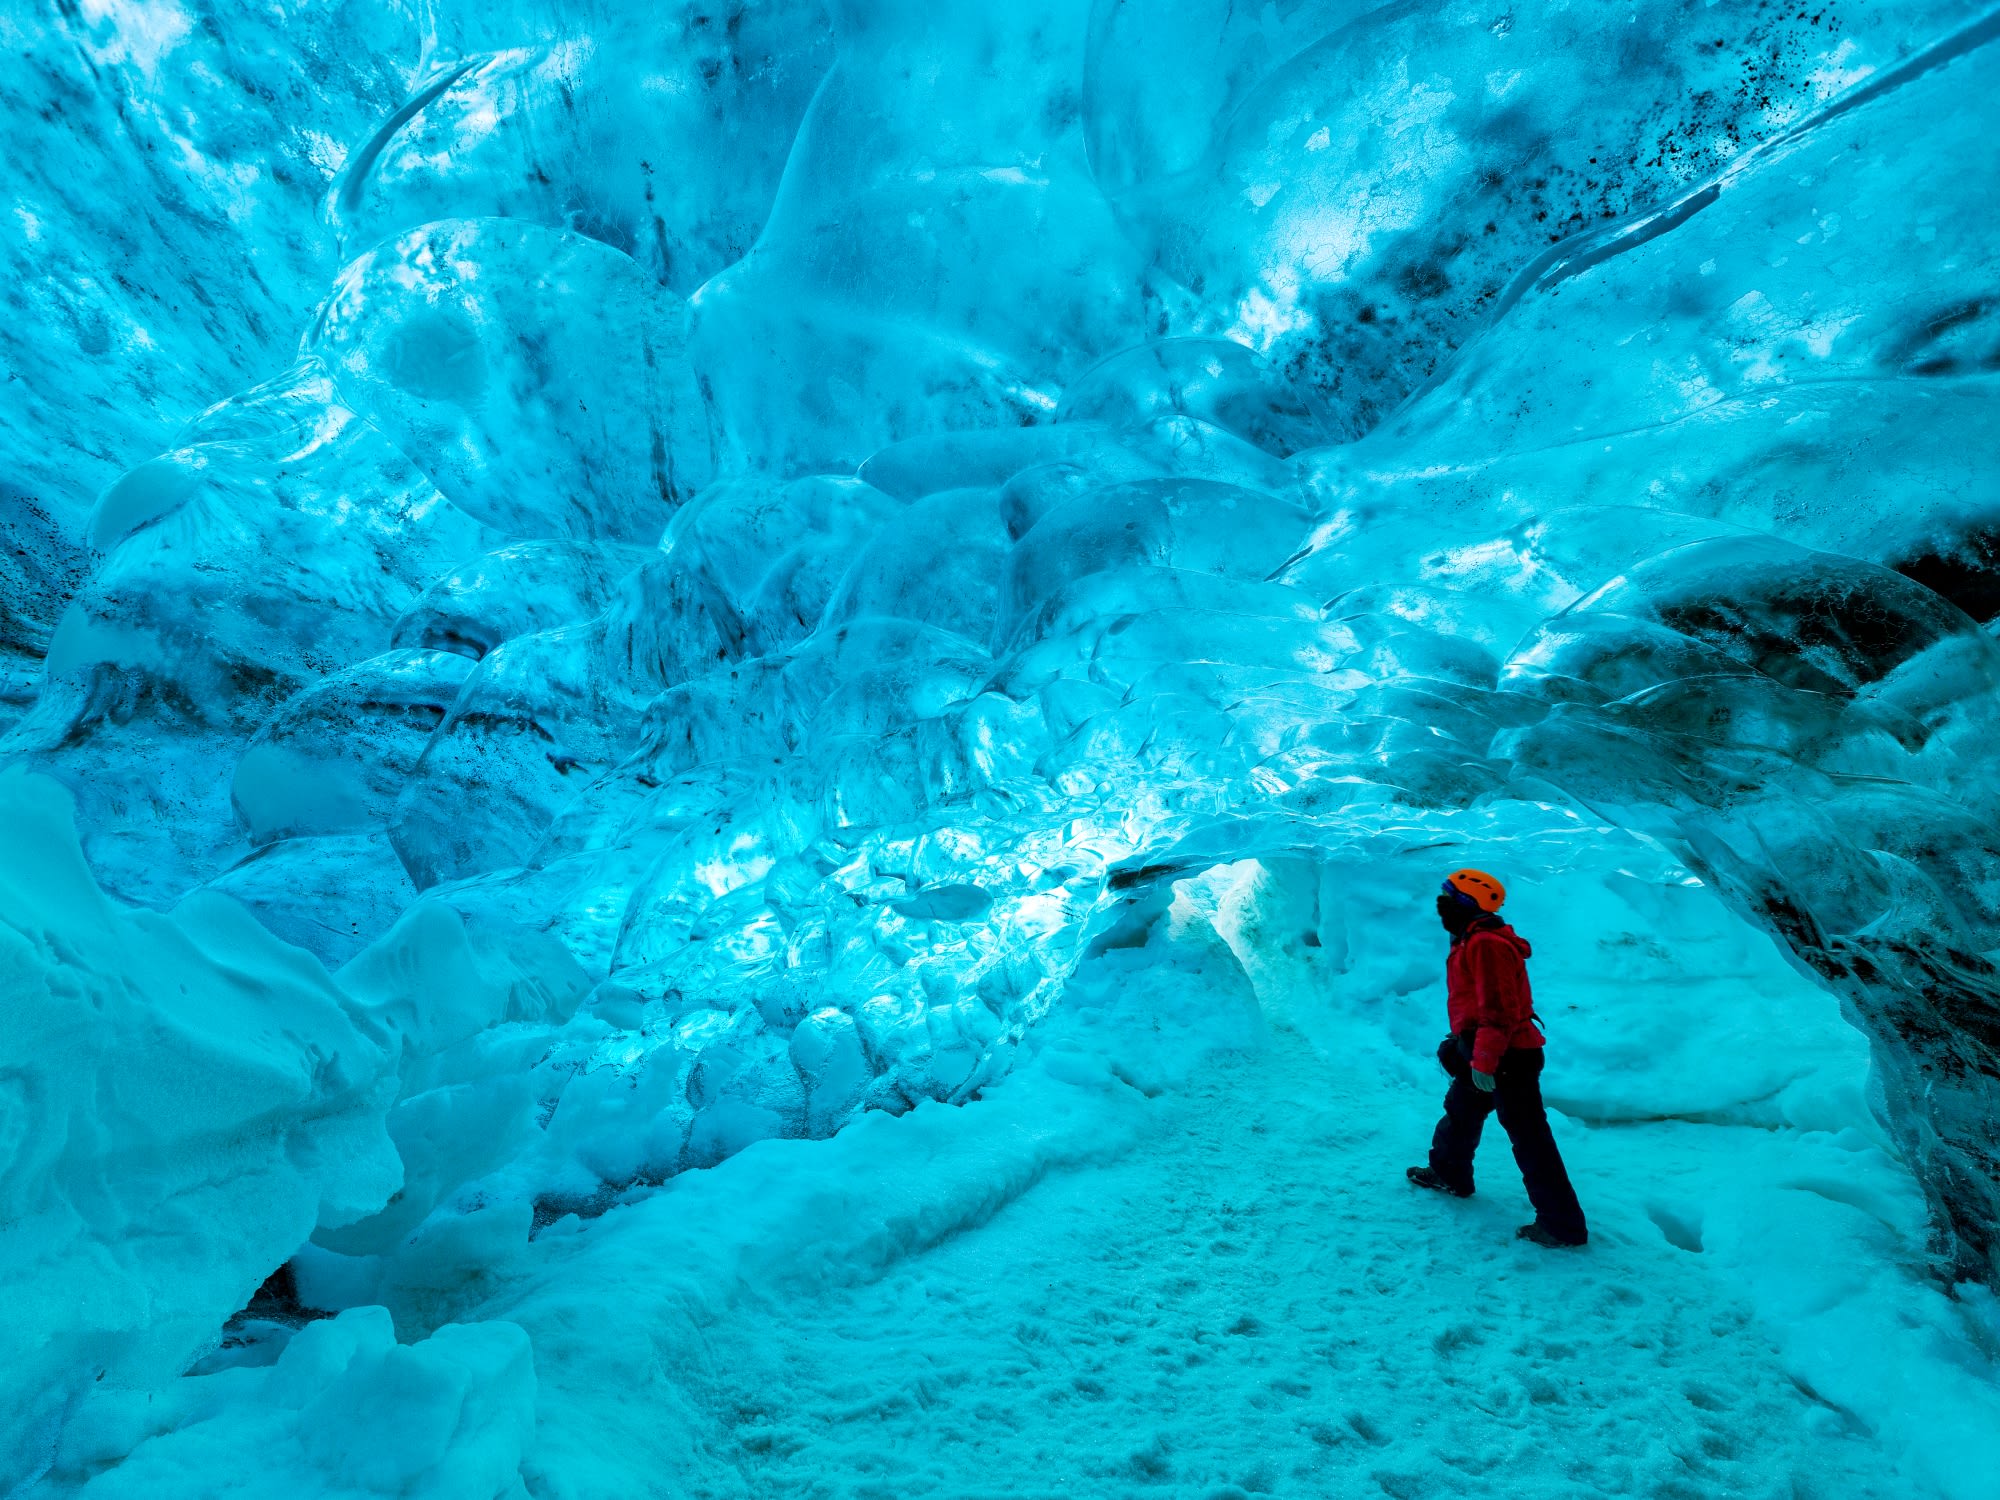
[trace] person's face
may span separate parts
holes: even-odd
[[[1464,902],[1452,896],[1440,892],[1436,898],[1436,909],[1441,923],[1445,930],[1455,936],[1464,931],[1473,916],[1472,909]]]

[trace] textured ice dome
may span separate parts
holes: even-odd
[[[1115,1173],[1147,1107],[1234,1121],[1190,1080],[1274,1027],[1272,1088],[1304,1089],[1308,1055],[1379,1076],[1421,1145],[1437,963],[1424,894],[1456,864],[1502,871],[1576,1018],[1558,1015],[1550,1098],[1579,1131],[1633,1130],[1655,1186],[1607,1201],[1665,1255],[1707,1254],[1782,1336],[1785,1378],[1890,1457],[1894,1475],[1826,1480],[1989,1494],[1939,1454],[1987,1421],[2000,1241],[2000,493],[1992,454],[2000,426],[2000,20],[1944,0],[1772,4],[902,3],[105,4],[0,17],[11,165],[0,421],[0,745],[8,1012],[0,1042],[8,1274],[35,1288],[4,1381],[1,1483],[25,1494],[202,1494],[226,1470],[256,1493],[624,1495],[656,1459],[593,1471],[591,1421],[692,1432],[741,1392],[614,1401],[572,1346],[574,1284],[636,1278],[596,1319],[664,1320],[765,1272],[789,1286],[886,1260],[866,1223],[923,1252],[1062,1167]],[[1784,1257],[1881,1268],[1792,1296]],[[407,1440],[370,1447],[379,1390],[406,1391]],[[949,1158],[907,1227],[890,1177]],[[680,1493],[736,1493],[671,1441]],[[849,1173],[846,1212],[798,1184]],[[1209,1014],[1174,974],[1236,997]]]

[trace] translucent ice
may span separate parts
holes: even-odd
[[[1164,944],[1205,872],[1257,862],[1261,925],[1214,981],[1232,995],[1280,960],[1337,980],[1351,1019],[1408,1042],[1372,1005],[1422,984],[1348,917],[1394,932],[1422,861],[1490,857],[1527,889],[1703,890],[1703,921],[1767,933],[1867,1039],[1885,1137],[1920,1184],[1939,1268],[1989,1282],[2000,1265],[2000,834],[2000,495],[1993,483],[2000,23],[1947,0],[1771,5],[1057,3],[364,4],[329,19],[110,5],[11,30],[9,128],[35,134],[5,238],[18,306],[3,328],[0,754],[69,788],[95,889],[68,853],[56,896],[19,885],[54,954],[87,913],[105,951],[22,971],[139,974],[117,1005],[175,1018],[181,999],[119,956],[150,932],[208,983],[219,943],[310,1033],[182,1026],[270,1089],[219,1087],[189,1131],[283,1158],[264,1213],[165,1240],[159,1267],[104,1229],[118,1286],[212,1257],[126,1332],[156,1388],[284,1261],[331,1326],[242,1333],[149,1418],[93,1397],[74,1448],[21,1450],[52,1485],[156,1486],[256,1453],[266,1487],[337,1469],[357,1492],[511,1493],[536,1387],[496,1307],[562,1321],[526,1259],[763,1141],[883,1136],[885,1117],[991,1095],[1025,1057],[1043,1088],[1169,1090],[1186,1065],[1074,1045],[1064,987]],[[1622,994],[1605,1003],[1679,1074],[1641,1079],[1629,1037],[1585,1038],[1602,1064],[1568,1099],[1583,1119],[1701,1118],[1858,1140],[1867,1126],[1835,1040],[1702,1071]],[[368,1384],[405,1379],[462,1403],[370,1467]],[[56,1407],[89,1380],[91,1327],[34,1332]],[[144,1201],[170,1200],[195,1148],[159,1131]],[[115,1026],[88,1067],[143,1078],[159,1053]],[[67,1099],[86,1089],[21,1041],[3,1059]],[[1859,1211],[1900,1234],[1917,1200],[1876,1185]],[[1668,1245],[1701,1248],[1700,1215],[1661,1199]],[[1754,1279],[1757,1216],[1714,1230]],[[356,1308],[392,1306],[404,1346]]]

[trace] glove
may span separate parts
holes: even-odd
[[[1470,1076],[1474,1086],[1482,1092],[1487,1093],[1493,1092],[1496,1086],[1494,1076],[1475,1069],[1470,1069]]]

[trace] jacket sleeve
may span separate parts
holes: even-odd
[[[1523,964],[1511,944],[1497,937],[1474,937],[1467,958],[1475,1001],[1476,1024],[1471,1067],[1490,1076],[1496,1071],[1518,1026],[1527,1019]]]

